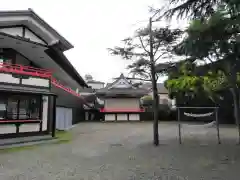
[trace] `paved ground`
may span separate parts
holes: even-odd
[[[152,125],[148,123],[83,123],[75,127],[72,131],[74,138],[72,142],[65,144],[46,145],[38,147],[34,149],[16,152],[0,154],[0,180],[94,180],[129,180],[133,179],[140,180],[206,180],[214,179],[223,180],[239,180],[240,174],[240,147],[235,144],[237,135],[231,128],[221,128],[221,133],[223,144],[219,145],[216,144],[216,131],[212,128],[201,128],[201,126],[183,126],[183,144],[179,145],[176,137],[177,133],[177,125],[169,123],[160,124],[160,139],[161,145],[158,147],[152,147]]]

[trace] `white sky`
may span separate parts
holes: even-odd
[[[31,8],[41,17],[62,35],[74,45],[74,48],[65,52],[65,54],[78,71],[83,78],[85,74],[91,74],[95,80],[98,80],[106,82],[110,81],[114,77],[119,76],[121,72],[126,72],[125,68],[127,63],[119,57],[112,56],[108,53],[107,49],[119,44],[122,39],[131,35],[136,27],[134,24],[138,21],[146,20],[150,16],[148,12],[148,6],[153,5],[160,7],[161,0],[79,0],[7,0],[1,2],[0,10],[24,10]]]

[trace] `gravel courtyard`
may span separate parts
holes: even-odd
[[[173,123],[163,123],[159,124],[160,144],[159,148],[152,145],[152,123],[143,123],[81,123],[72,129],[73,139],[71,142],[64,144],[43,145],[32,149],[0,154],[0,180],[99,180],[130,180],[134,179],[139,180],[208,180],[212,179],[223,180],[239,180],[240,174],[240,147],[236,145],[237,137],[237,132],[230,127],[221,127],[221,136],[222,144],[218,145],[216,141],[216,130],[213,128],[203,128],[200,126],[183,126],[183,144],[179,146],[177,138],[177,125]]]

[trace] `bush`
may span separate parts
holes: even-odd
[[[177,110],[175,109],[170,109],[169,118],[169,120],[177,120]]]
[[[168,104],[159,104],[159,108],[158,112],[159,120],[171,120],[171,110]],[[141,114],[140,119],[143,120],[153,120],[154,116],[153,115],[153,110],[152,105],[151,107],[147,107],[145,112]]]

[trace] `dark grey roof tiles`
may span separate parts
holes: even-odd
[[[132,85],[124,76],[122,73],[119,78],[115,78],[117,79],[112,83],[107,83],[106,87],[98,90],[96,91],[97,95],[108,96],[108,95],[111,96],[117,95],[115,96],[127,95],[136,97],[140,97],[145,95],[149,93],[148,92],[146,89],[142,88],[137,88],[133,86]],[[125,85],[127,86],[125,87],[111,87],[118,83],[121,79],[125,82],[127,81],[129,83]]]

